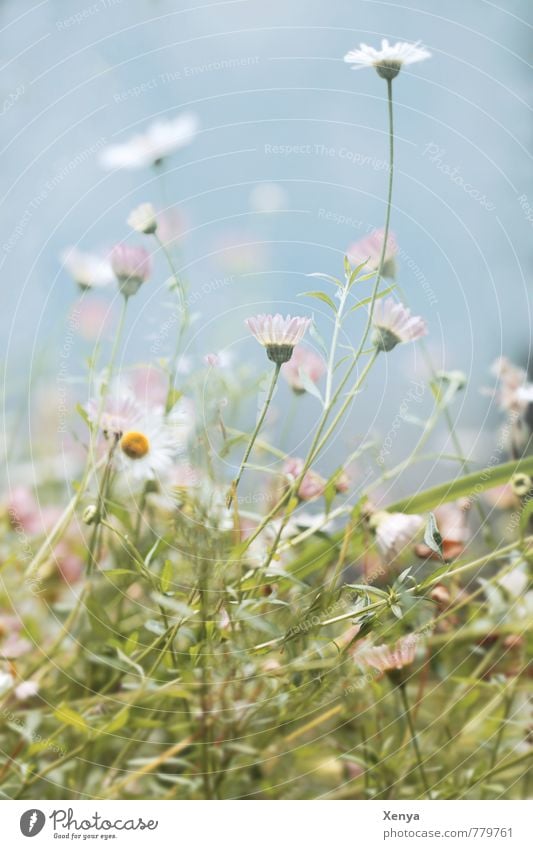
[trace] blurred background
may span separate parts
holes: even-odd
[[[237,359],[265,368],[264,354],[243,328],[243,318],[257,311],[314,312],[321,334],[327,337],[330,320],[326,306],[297,297],[310,287],[306,274],[318,271],[340,275],[346,247],[384,222],[387,179],[386,84],[371,70],[351,71],[342,56],[361,41],[378,46],[381,38],[424,42],[433,59],[404,69],[394,84],[397,164],[392,225],[400,246],[399,281],[413,310],[425,316],[431,329],[427,344],[436,368],[463,370],[469,382],[453,408],[464,448],[478,462],[490,455],[500,417],[481,389],[490,383],[489,366],[501,353],[526,366],[531,336],[530,282],[533,204],[531,173],[531,56],[533,11],[529,0],[507,2],[402,0],[231,0],[215,2],[183,0],[4,0],[0,3],[2,159],[1,320],[8,413],[27,407],[27,398],[48,392],[65,360],[73,386],[83,373],[83,362],[95,343],[68,322],[79,294],[58,258],[69,244],[84,250],[105,250],[132,234],[125,221],[133,206],[149,199],[159,208],[171,205],[180,210],[180,262],[203,318],[196,325],[188,354],[199,359],[208,352],[227,347]],[[419,348],[408,346],[381,361],[337,448],[339,455],[370,434],[385,437],[411,382],[426,373]],[[167,159],[162,181],[150,170],[105,172],[98,162],[99,152],[107,145],[124,141],[156,119],[172,119],[184,110],[196,113],[201,127],[193,143]],[[128,320],[125,361],[151,358],[150,347],[165,318],[165,266],[157,264],[153,280],[140,291]],[[35,417],[19,431],[18,450],[24,453],[40,428]],[[118,311],[118,298],[112,293],[90,295],[95,309]],[[401,458],[411,437],[407,425],[393,451]],[[361,321],[346,328],[345,342],[356,340]],[[427,416],[432,402],[427,396],[412,415]]]

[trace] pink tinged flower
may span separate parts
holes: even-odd
[[[379,268],[384,239],[384,229],[378,229],[354,243],[348,248],[347,253],[349,258],[354,266],[360,265],[366,261],[365,271],[377,271]],[[386,247],[382,272],[382,276],[386,278],[394,278],[396,275],[396,263],[395,258],[398,251],[398,246],[394,234],[389,232]]]
[[[500,357],[492,364],[491,371],[498,381],[497,389],[494,394],[501,411],[515,413],[521,413],[525,412],[529,404],[533,402],[533,384],[528,381],[526,371],[510,362],[507,357]]]
[[[411,311],[400,303],[395,302],[393,298],[387,298],[383,300],[378,300],[374,308],[373,321],[374,331],[372,340],[377,350],[385,352],[390,351],[399,344],[414,341],[426,335],[428,331],[426,322],[423,318],[411,315]]]
[[[113,282],[114,276],[112,267],[108,258],[95,253],[83,252],[74,247],[70,247],[61,253],[61,261],[63,266],[82,290],[97,288],[102,288]]]
[[[15,697],[20,701],[24,701],[34,696],[38,693],[39,687],[38,682],[29,680],[28,681],[24,681],[17,685],[15,689]]]
[[[132,428],[142,415],[142,408],[131,389],[122,382],[118,380],[113,383],[108,392],[103,410],[101,412],[98,396],[90,400],[86,406],[86,411],[90,422],[94,425],[99,424],[100,429],[106,438],[113,437],[120,439],[124,432]],[[96,420],[100,411],[100,421]]]
[[[400,670],[414,662],[418,638],[415,634],[411,634],[399,639],[392,648],[385,644],[377,646],[371,646],[364,645],[354,652],[354,658],[361,667],[370,667],[376,669],[381,673],[397,670]]]
[[[136,294],[141,285],[147,280],[150,275],[151,269],[151,262],[149,253],[142,247],[126,245],[122,243],[115,246],[111,253],[111,263],[113,271],[118,281],[120,289],[124,296],[129,297]]]
[[[205,364],[211,367],[215,368],[220,365],[220,359],[218,355],[214,353],[210,353],[204,356],[204,360]]]
[[[303,394],[306,390],[304,383],[306,380],[312,383],[317,384],[326,370],[326,365],[322,357],[304,346],[299,345],[294,348],[293,354],[289,362],[285,363],[282,367],[281,372],[289,385],[296,394]]]
[[[416,514],[390,513],[383,511],[379,511],[372,516],[370,522],[375,531],[377,545],[383,555],[391,559],[399,556],[411,543],[424,524],[424,520],[422,516]]]
[[[351,482],[350,478],[348,474],[345,470],[341,470],[336,476],[334,480],[335,488],[336,492],[340,494],[346,493],[349,490]]]
[[[420,46],[420,42],[415,43],[397,42],[391,46],[387,39],[382,39],[381,49],[376,49],[363,43],[356,49],[349,51],[344,57],[344,61],[352,66],[352,69],[359,69],[365,67],[374,67],[381,77],[388,80],[394,79],[404,65],[412,64],[429,58],[432,54],[425,48]]]
[[[308,470],[303,477],[300,483],[297,494],[302,501],[311,501],[321,497],[324,493],[327,482],[322,476],[312,470]],[[288,479],[291,484],[300,477],[304,467],[304,461],[300,458],[288,458],[285,462],[283,468],[283,473]]]
[[[106,147],[102,152],[99,159],[101,166],[107,170],[120,169],[137,169],[153,165],[159,162],[167,156],[191,143],[195,137],[198,129],[198,120],[195,114],[185,113],[170,121],[157,121],[150,124],[144,133],[136,135],[127,142]]]
[[[284,318],[281,314],[271,315],[263,314],[246,319],[245,323],[258,342],[265,347],[269,359],[279,365],[287,362],[291,359],[295,347],[302,339],[307,329],[311,323],[311,319],[300,317],[292,317],[288,315]]]

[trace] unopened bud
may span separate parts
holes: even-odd
[[[97,509],[95,505],[88,505],[84,511],[82,517],[84,523],[88,525],[94,524],[97,518],[98,513]]]

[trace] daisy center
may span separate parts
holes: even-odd
[[[141,459],[143,457],[150,451],[150,444],[148,439],[143,433],[135,431],[128,431],[121,437],[120,446],[125,455],[133,460]]]

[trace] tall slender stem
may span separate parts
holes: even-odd
[[[271,402],[276,384],[280,373],[281,364],[276,363],[267,395],[262,409],[240,465],[238,473],[232,483],[226,499],[226,505],[229,510],[234,498],[247,461],[253,448],[255,442],[263,423]]]
[[[419,745],[417,735],[412,716],[407,695],[405,682],[401,682],[399,686],[400,693],[408,726],[417,763],[427,799],[431,798],[429,786],[424,769]]]

